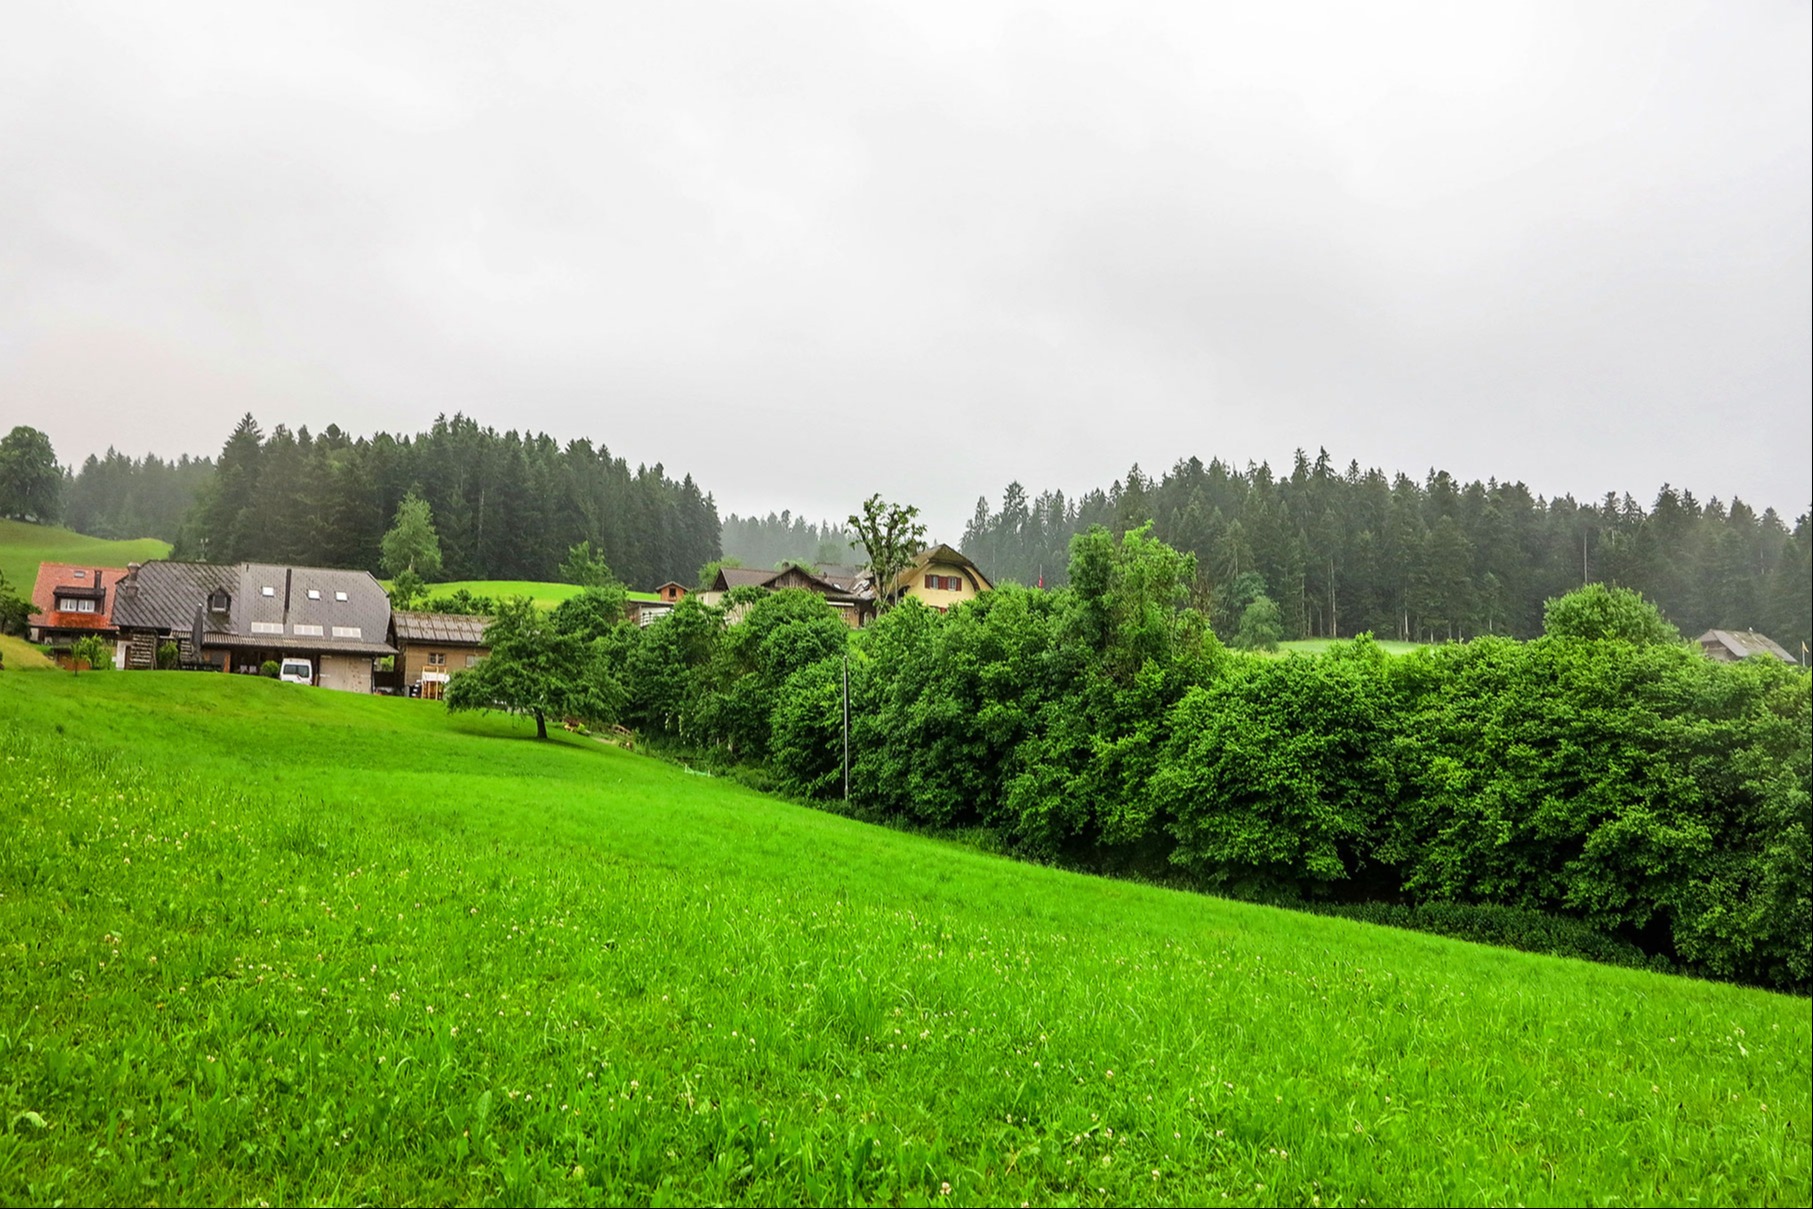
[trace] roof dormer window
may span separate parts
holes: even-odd
[[[215,589],[208,598],[208,608],[211,613],[224,613],[228,611],[230,600],[229,594],[223,589]]]

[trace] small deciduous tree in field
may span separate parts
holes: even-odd
[[[425,579],[431,579],[439,574],[441,567],[440,547],[429,504],[410,491],[399,504],[392,527],[383,537],[380,544],[381,565],[394,580],[408,570]]]
[[[884,612],[891,607],[894,581],[911,563],[924,545],[927,526],[915,520],[920,510],[915,506],[886,503],[877,492],[862,504],[862,513],[849,516],[847,522],[857,535],[849,544],[866,548],[875,587],[877,612]]]
[[[100,670],[112,667],[107,641],[97,636],[91,635],[77,640],[71,647],[71,670],[77,674],[85,667],[90,670]]]
[[[547,716],[576,717],[597,721],[612,721],[622,704],[622,687],[604,664],[599,644],[579,633],[564,631],[527,598],[518,597],[503,602],[483,638],[491,653],[475,667],[453,675],[445,696],[450,711],[495,710],[531,715],[536,721],[538,739],[547,739]]]
[[[1678,643],[1683,639],[1676,627],[1667,621],[1656,607],[1636,591],[1595,582],[1545,603],[1544,630],[1547,636],[1622,641],[1640,645],[1669,645]]]
[[[1280,613],[1277,605],[1270,597],[1262,594],[1246,607],[1241,616],[1240,625],[1233,643],[1238,649],[1275,651],[1283,633]]]

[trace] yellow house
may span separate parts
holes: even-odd
[[[992,589],[992,585],[975,564],[959,551],[940,543],[924,551],[896,577],[889,595],[896,601],[912,598],[942,613],[952,606],[975,598],[981,593]]]

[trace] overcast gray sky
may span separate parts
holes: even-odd
[[[0,51],[0,427],[41,426],[66,462],[103,450],[214,453],[245,410],[264,423],[416,431],[441,412],[606,443],[617,454],[695,475],[728,513],[782,509],[841,518],[871,491],[922,505],[937,536],[955,540],[975,500],[1017,478],[1033,489],[1102,487],[1136,461],[1155,474],[1185,455],[1286,463],[1297,445],[1393,470],[1521,479],[1545,494],[1629,490],[1648,503],[1662,482],[1799,514],[1813,497],[1808,3],[1379,4],[873,3],[89,4],[10,4]]]

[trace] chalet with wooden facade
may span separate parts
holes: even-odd
[[[393,611],[391,615],[391,640],[396,649],[395,676],[403,691],[412,696],[434,699],[443,697],[448,680],[454,672],[472,667],[490,653],[482,638],[491,617],[406,611]]]
[[[47,562],[40,564],[30,600],[38,611],[29,621],[29,640],[48,647],[52,656],[60,665],[69,666],[71,646],[80,639],[97,635],[115,649],[115,665],[123,666],[117,631],[111,620],[113,597],[120,581],[129,573],[127,568],[102,568]]]
[[[396,654],[387,640],[391,613],[388,598],[379,583],[366,572],[255,563],[225,566],[158,559],[131,569],[115,590],[112,618],[125,651],[124,666],[132,670],[156,667],[160,646],[175,644],[180,666],[256,674],[266,660],[309,659],[317,686],[370,693],[375,659]]]
[[[710,589],[699,597],[706,604],[719,604],[731,589],[743,586],[757,586],[772,592],[792,588],[810,591],[820,595],[853,629],[865,625],[874,615],[873,598],[860,587],[843,585],[805,566],[789,563],[777,570],[766,571],[752,568],[721,568]]]
[[[625,610],[627,619],[645,627],[661,617],[665,616],[682,600],[689,594],[687,588],[674,580],[661,585],[653,592],[655,600],[631,599],[626,601]]]
[[[939,612],[974,598],[983,592],[992,590],[992,585],[975,564],[959,551],[947,545],[939,544],[922,551],[912,563],[895,578],[887,595],[895,603],[908,598],[916,599]]]

